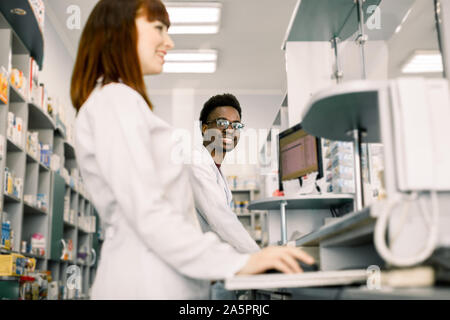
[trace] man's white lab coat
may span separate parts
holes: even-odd
[[[212,231],[218,235],[223,241],[229,244],[241,253],[251,253],[261,250],[239,220],[237,216],[231,209],[232,194],[225,178],[215,164],[213,159],[206,148],[202,145],[196,145],[194,149],[194,154],[191,167],[191,182],[194,195],[195,205],[198,215],[201,227],[204,232]]]
[[[208,299],[210,280],[221,279],[231,276],[243,267],[249,256],[235,251],[231,246],[221,243],[218,237],[212,233],[204,234],[200,230],[194,209],[188,171],[171,157],[176,156],[173,129],[151,112],[144,100],[136,91],[123,84],[114,83],[96,89],[81,109],[76,120],[76,155],[83,180],[95,206],[106,227],[105,240],[102,248],[100,261],[92,291],[93,299]]]

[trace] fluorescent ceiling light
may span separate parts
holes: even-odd
[[[219,25],[171,25],[168,32],[170,34],[214,34],[218,33],[219,29]]]
[[[395,33],[399,33],[401,30],[403,25],[406,21],[412,10],[412,8],[410,8],[407,12],[403,18],[401,22],[397,27],[395,31]]]
[[[175,24],[190,23],[218,23],[220,19],[221,10],[220,6],[212,7],[187,7],[186,4],[182,4],[184,7],[175,7],[167,3],[166,7],[168,12],[171,23]]]
[[[217,51],[213,50],[203,50],[201,51],[179,51],[169,52],[165,57],[165,62],[213,62],[217,61]]]
[[[417,51],[403,66],[402,73],[410,74],[425,73],[439,73],[443,72],[443,68],[442,57],[439,51]]]
[[[171,27],[169,29],[169,34],[211,34],[218,33],[220,22],[222,5],[218,2],[165,2],[171,23]]]
[[[216,62],[169,62],[164,64],[163,72],[168,73],[214,73],[216,70]]]
[[[163,68],[163,72],[168,73],[213,73],[216,71],[217,59],[218,54],[216,50],[175,50],[168,53],[165,57],[165,63]]]

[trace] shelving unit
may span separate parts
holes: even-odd
[[[28,0],[16,0],[12,1],[0,1],[0,11],[5,19],[0,26],[4,28],[6,20],[12,31],[17,38],[21,39],[20,43],[14,43],[13,50],[21,54],[31,54],[42,68],[44,52],[44,45],[43,34],[33,12]],[[23,9],[27,15],[21,16],[14,14],[12,10],[18,8]]]
[[[323,138],[340,141],[353,141],[356,192],[355,201],[355,209],[360,210],[364,207],[365,202],[363,196],[362,151],[362,143],[381,143],[379,121],[380,117],[378,107],[381,100],[380,96],[383,94],[387,87],[387,82],[363,81],[344,82],[338,86],[324,90],[313,96],[304,111],[302,124],[305,130],[310,134]]]
[[[347,39],[357,31],[359,26],[358,19],[357,5],[354,0],[323,0],[319,1],[311,0],[301,0],[294,11],[283,43],[282,49],[284,49],[287,41],[329,41],[338,36],[341,40]],[[367,8],[374,5],[378,6],[382,0],[365,0],[362,7],[364,12],[368,12]],[[370,15],[365,15],[364,22],[366,22]]]
[[[356,35],[361,52],[362,66],[362,78],[365,78],[365,63],[364,52],[365,34],[363,25],[375,10],[366,10],[371,6],[377,7],[382,0],[327,0],[321,1],[303,0],[298,2],[293,14],[281,48],[285,51],[288,42],[329,42],[335,50],[335,68],[333,76],[339,84],[314,95],[308,101],[300,118],[303,129],[311,135],[336,141],[352,141],[356,147],[354,156],[356,173],[354,178],[362,185],[361,176],[360,147],[362,142],[369,143],[380,142],[378,106],[381,83],[373,82],[340,83],[341,72],[339,68],[338,43]],[[291,197],[267,198],[252,202],[248,208],[252,210],[267,210],[280,217],[282,243],[287,244],[287,210],[304,210],[295,212],[306,224],[310,223],[315,227],[295,240],[295,245],[316,250],[319,256],[321,270],[334,270],[365,265],[353,257],[367,258],[366,263],[375,261],[381,263],[370,242],[374,219],[369,208],[364,208],[362,196],[362,188],[356,188],[356,195],[342,194],[308,195]],[[315,219],[316,211],[321,220],[327,214],[326,209],[336,208],[345,213],[344,217],[330,218],[333,222],[324,224]],[[292,91],[293,111],[297,107],[296,103],[302,100]]]
[[[301,210],[339,208],[351,204],[353,201],[353,195],[345,194],[320,194],[318,195],[304,195],[292,197],[274,197],[257,200],[250,203],[248,207],[249,210],[262,210],[279,212],[280,218],[281,244],[287,244],[287,223],[286,210]]]
[[[73,181],[65,181],[60,173],[63,167],[69,171],[77,168],[74,148],[66,139],[66,127],[58,118],[54,119],[45,111],[26,97],[10,84],[8,90],[8,104],[0,103],[0,134],[5,141],[4,154],[0,154],[0,172],[2,172],[0,202],[1,210],[6,213],[5,221],[10,221],[14,237],[11,250],[0,248],[0,254],[19,253],[37,260],[36,270],[42,271],[51,270],[53,281],[58,281],[59,286],[65,286],[67,278],[66,269],[73,264],[79,265],[82,277],[82,292],[68,292],[65,298],[87,298],[94,277],[97,261],[93,261],[93,255],[98,256],[100,251],[91,252],[100,248],[97,234],[100,223],[94,207],[84,191],[77,175]],[[30,55],[42,68],[43,52],[43,37],[33,11],[27,0],[5,0],[0,2],[0,37],[4,45],[0,50],[0,64],[10,73],[13,68],[23,71],[25,79],[30,80]],[[61,165],[50,168],[39,159],[27,152],[26,147],[27,135],[29,131],[39,132],[39,142],[52,146],[54,154],[59,155]],[[23,240],[29,244],[34,233],[41,233],[46,239],[45,256],[39,256],[33,253],[21,253]],[[18,178],[22,179],[23,185],[18,195],[8,194],[5,190],[4,172],[6,167]],[[7,136],[8,118],[8,111],[23,120],[20,139],[15,142]],[[62,239],[73,240],[73,256],[71,261],[62,261],[63,249]],[[25,201],[25,195],[37,197],[38,193],[46,196],[45,208],[40,208],[36,204]],[[74,223],[64,221],[65,204],[74,211]],[[81,223],[90,217],[94,217],[97,230],[89,230]],[[15,8],[21,8],[28,13],[23,16],[14,15],[10,10]],[[78,259],[79,255],[83,254],[83,259]],[[66,194],[70,198],[65,202]]]
[[[267,232],[267,225],[266,212],[248,211],[245,210],[240,212],[235,212],[238,218],[244,226],[249,232],[256,242],[263,246],[263,241]],[[229,190],[233,193],[233,199],[234,203],[245,202],[249,203],[255,199],[255,194],[260,193],[259,189],[255,188],[233,188]]]

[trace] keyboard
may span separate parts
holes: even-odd
[[[312,272],[319,271],[319,268],[317,264],[313,264],[311,265],[298,261],[298,263],[303,272]],[[275,269],[270,269],[263,273],[266,273],[264,274],[277,273],[283,273]]]
[[[228,290],[240,290],[263,289],[293,288],[308,287],[334,286],[339,285],[348,285],[358,283],[366,283],[368,274],[366,269],[356,269],[354,270],[328,271],[313,271],[294,274],[270,273],[247,276],[235,276],[225,280],[225,288]]]

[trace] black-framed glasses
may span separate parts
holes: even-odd
[[[230,124],[231,124],[232,129],[237,130],[241,130],[243,129],[245,125],[239,122],[230,122],[229,120],[221,118],[216,119],[211,121],[208,121],[207,124],[213,123],[215,122],[218,128],[222,130],[229,128]]]

